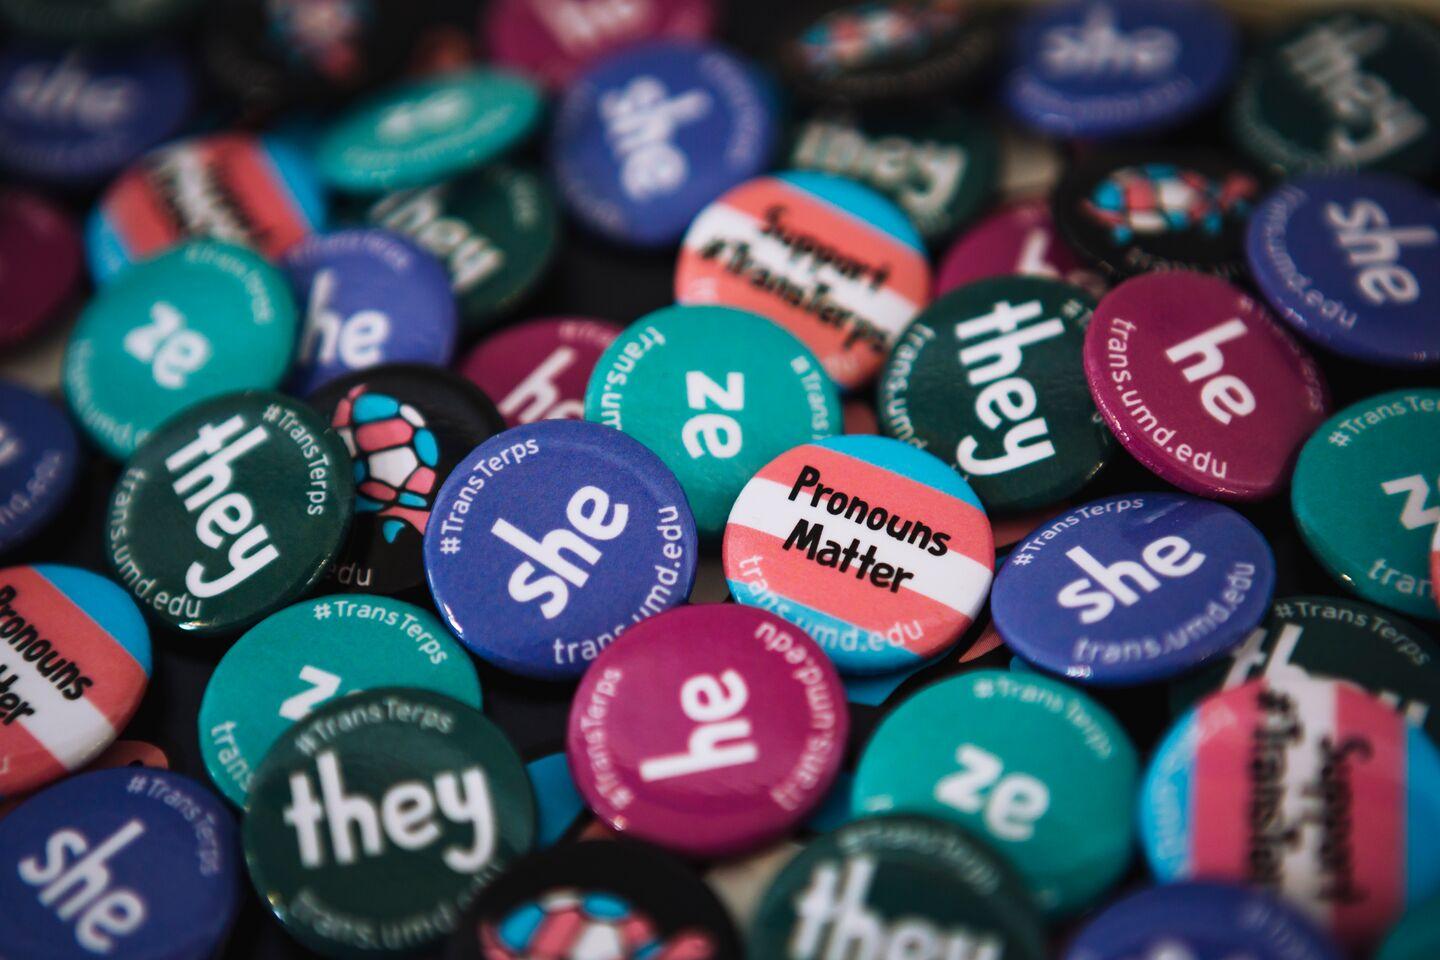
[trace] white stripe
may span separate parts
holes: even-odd
[[[1300,828],[1300,843],[1285,851],[1282,862],[1282,894],[1306,908],[1319,921],[1328,925],[1330,917],[1325,903],[1317,895],[1325,882],[1325,876],[1317,869],[1324,832],[1323,825],[1312,822],[1302,823],[1302,819],[1316,812],[1319,798],[1302,794],[1305,785],[1317,783],[1322,765],[1320,743],[1323,738],[1334,736],[1335,716],[1334,684],[1296,676],[1280,682],[1268,681],[1273,689],[1286,693],[1293,698],[1302,733],[1301,740],[1286,751],[1285,796],[1282,807],[1284,822]]]
[[[900,295],[889,282],[876,291],[868,282],[847,278],[827,263],[816,270],[810,257],[792,259],[791,250],[774,237],[761,235],[759,221],[736,208],[716,203],[702,212],[686,234],[685,247],[690,256],[698,256],[698,251],[708,240],[722,238],[727,240],[742,239],[748,242],[750,256],[759,264],[799,285],[810,287],[818,280],[830,286],[832,299],[873,323],[893,338],[898,335],[918,311],[919,305]],[[697,284],[679,292],[678,299],[685,303],[704,297],[709,284]],[[712,269],[720,269],[734,250],[728,247],[712,265]],[[850,254],[863,258],[872,252],[867,250]],[[899,273],[897,258],[890,258],[897,268],[892,273],[892,278]]]
[[[981,607],[993,573],[978,562],[953,549],[942,556],[934,556],[924,548],[893,539],[882,531],[876,531],[827,512],[822,499],[820,506],[811,506],[809,494],[803,494],[794,501],[787,500],[790,488],[778,482],[757,477],[751,480],[734,506],[729,521],[786,540],[801,518],[824,524],[822,539],[832,539],[847,547],[852,538],[860,541],[862,554],[872,543],[877,547],[876,559],[915,573],[914,579],[904,580],[901,590],[914,592],[971,616]],[[951,532],[932,518],[921,518],[936,532]],[[867,500],[872,509],[882,505],[889,509],[890,505]],[[902,520],[914,518],[902,514]]]
[[[115,731],[106,716],[87,699],[68,700],[52,682],[39,674],[34,663],[26,662],[23,657],[6,647],[3,662],[8,674],[12,670],[18,678],[9,690],[34,707],[35,713],[24,716],[14,722],[47,748],[61,764],[71,769],[94,756],[96,744],[104,744],[114,737]]]

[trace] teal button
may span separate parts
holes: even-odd
[[[1440,480],[1440,389],[1399,390],[1366,399],[1335,414],[1303,446],[1292,480],[1292,506],[1299,530],[1313,554],[1339,582],[1366,600],[1418,617],[1440,619],[1429,567],[1430,545],[1436,529],[1437,484]]]
[[[1040,905],[1050,917],[1068,916],[1091,904],[1123,876],[1131,856],[1131,814],[1138,783],[1138,757],[1122,728],[1101,705],[1060,681],[1036,674],[983,670],[937,682],[903,703],[880,724],[860,758],[852,798],[852,811],[858,818],[900,810],[955,821],[986,838],[1023,876]]]
[[[231,802],[243,808],[256,768],[273,745],[292,724],[337,697],[374,687],[399,686],[429,690],[478,709],[482,705],[480,685],[473,663],[434,615],[417,606],[387,598],[363,594],[343,594],[304,601],[273,614],[242,635],[217,666],[205,690],[198,717],[200,749],[211,780]]]
[[[322,135],[317,148],[317,164],[323,178],[333,187],[354,192],[369,192],[418,186],[439,180],[486,163],[529,134],[539,119],[542,99],[536,87],[519,77],[489,70],[474,70],[422,80],[388,89],[348,110]]]
[[[593,372],[586,394],[586,419],[619,429],[649,447],[673,471],[681,483],[702,536],[716,538],[723,533],[730,509],[743,486],[766,463],[793,447],[832,436],[842,431],[838,391],[812,352],[790,333],[755,313],[717,306],[673,306],[654,312],[633,323],[603,354]]]
[[[297,310],[284,276],[256,253],[232,244],[200,239],[133,266],[100,291],[82,313],[64,356],[63,383],[69,406],[94,443],[112,458],[125,459],[160,423],[203,400],[232,391],[275,388],[285,375],[297,332]]]

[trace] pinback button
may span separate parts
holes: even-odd
[[[424,564],[434,602],[454,634],[477,655],[504,670],[538,679],[561,680],[579,677],[605,646],[639,621],[686,600],[694,581],[698,549],[694,521],[679,483],[663,462],[641,443],[613,429],[588,422],[549,420],[514,428],[481,444],[454,469],[438,495],[424,541]]]
[[[129,0],[0,0],[0,16],[20,32],[51,40],[111,41],[136,38],[173,25],[199,6],[199,0],[148,0],[140,4]]]
[[[102,284],[133,262],[150,257],[190,237],[210,237],[250,247],[272,261],[324,223],[324,199],[306,156],[282,141],[260,139],[244,133],[223,133],[179,141],[142,156],[109,185],[86,225],[87,254],[92,275]]]
[[[697,213],[724,191],[761,173],[768,165],[777,137],[774,98],[756,69],[720,46],[673,40],[648,44],[608,56],[585,72],[567,88],[557,108],[550,153],[559,191],[573,215],[583,224],[614,241],[648,247],[667,246],[679,240]]]
[[[243,807],[257,768],[272,746],[290,726],[334,698],[377,686],[402,686],[434,691],[479,710],[482,692],[472,663],[433,614],[411,604],[367,594],[336,594],[296,604],[269,616],[244,634],[222,658],[208,682],[198,714],[199,741],[206,770],[221,793],[234,804]]]
[[[1063,960],[1131,960],[1135,958],[1190,960],[1221,960],[1243,957],[1253,960],[1342,960],[1343,954],[1309,917],[1290,904],[1264,892],[1215,882],[1180,882],[1144,889],[1112,904],[1088,922],[1072,940]]]
[[[1316,363],[1259,302],[1226,281],[1187,271],[1152,273],[1123,282],[1101,300],[1085,336],[1084,366],[1094,401],[1108,426],[1128,452],[1159,477],[1197,495],[1240,501],[1264,499],[1285,489],[1299,448],[1324,418],[1328,405],[1328,389]]]
[[[1397,708],[1410,722],[1425,729],[1437,744],[1440,740],[1440,645],[1413,625],[1383,609],[1359,601],[1317,596],[1298,596],[1276,600],[1266,621],[1225,657],[1177,683],[1171,690],[1171,706],[1187,708],[1204,695],[1219,689],[1228,690],[1255,679],[1298,675],[1325,676],[1354,682]]]
[[[1007,960],[1042,960],[1046,955],[1042,922],[1016,874],[985,844],[957,825],[921,816],[894,815],[863,819],[815,839],[785,865],[764,894],[749,931],[746,955],[753,960],[814,960],[858,954],[873,949],[878,956],[899,956],[910,950],[921,956],[1003,956]]]
[[[63,380],[67,402],[91,440],[111,458],[126,459],[163,421],[207,398],[241,389],[277,387],[285,375],[298,328],[295,304],[283,274],[254,252],[228,243],[197,239],[137,265],[100,291],[85,309],[66,347]]]
[[[519,756],[495,725],[471,707],[429,690],[391,687],[355,692],[324,705],[284,731],[255,774],[243,826],[243,841],[251,882],[291,936],[326,957],[405,955],[430,947],[450,936],[478,892],[533,846],[535,802]]]
[[[837,391],[812,353],[792,335],[756,314],[722,307],[672,306],[643,317],[627,328],[596,364],[586,395],[586,419],[618,429],[642,442],[673,470],[685,492],[701,537],[717,538],[724,532],[729,511],[742,487],[765,464],[796,445],[825,438],[841,431],[841,413]]]
[[[7,347],[27,339],[53,320],[75,293],[81,281],[81,246],[79,234],[65,213],[38,194],[14,189],[0,190],[0,347]]]
[[[1330,11],[1310,16],[1257,50],[1247,63],[1232,102],[1230,119],[1234,142],[1257,162],[1291,174],[1316,169],[1376,168],[1417,176],[1434,169],[1440,157],[1440,89],[1433,81],[1440,72],[1440,31],[1416,15],[1372,7]]]
[[[1153,873],[1163,883],[1200,877],[1260,887],[1296,903],[1348,948],[1368,947],[1397,918],[1407,904],[1440,892],[1440,843],[1434,827],[1440,820],[1440,756],[1428,738],[1380,700],[1347,683],[1295,676],[1257,681],[1206,697],[1171,730],[1155,753],[1142,785],[1139,807],[1140,838]]]
[[[1247,168],[1222,155],[1191,150],[1148,148],[1117,154],[1096,153],[1075,163],[1063,176],[1052,197],[1053,220],[1066,241],[1078,253],[1113,278],[1121,279],[1157,270],[1186,269],[1238,279],[1245,269],[1244,242],[1246,221],[1262,190],[1259,178]]]
[[[989,520],[971,488],[940,459],[889,437],[839,436],[793,448],[765,465],[744,487],[731,511],[723,545],[724,572],[736,601],[773,611],[811,634],[846,675],[885,673],[917,665],[952,646],[974,619],[988,595],[994,568],[994,546]]]
[[[0,896],[6,904],[7,923],[0,927],[0,952],[8,957],[77,960],[99,956],[153,960],[192,960],[216,954],[240,907],[240,871],[235,821],[220,801],[192,779],[164,770],[123,768],[88,773],[63,782],[30,799],[0,823]]]
[[[1292,507],[1300,533],[1313,554],[1336,579],[1365,600],[1427,620],[1440,618],[1433,581],[1429,578],[1429,550],[1435,524],[1427,506],[1433,499],[1433,479],[1440,476],[1440,389],[1400,390],[1371,397],[1342,410],[1316,429],[1301,451],[1291,489]]]
[[[805,819],[821,802],[841,768],[849,722],[844,690],[834,668],[814,640],[773,614],[733,604],[700,604],[671,610],[635,626],[600,655],[581,680],[571,707],[567,752],[576,783],[591,810],[614,829],[695,858],[723,857],[751,851],[782,837]]]
[[[586,317],[570,316],[530,320],[494,333],[477,344],[459,365],[462,373],[495,400],[508,428],[547,419],[583,419],[585,391],[597,361],[623,329],[620,325]]]
[[[181,128],[193,101],[192,79],[186,63],[175,51],[154,45],[132,49],[38,48],[11,45],[0,56],[0,94],[7,108],[0,112],[0,165],[21,176],[62,183],[89,183],[111,175],[140,154],[173,136]]]
[[[317,166],[324,180],[332,187],[353,192],[371,192],[421,186],[466,171],[495,158],[528,135],[540,117],[541,99],[538,90],[520,77],[486,69],[472,69],[412,81],[380,91],[340,115],[323,134],[317,146]]]
[[[501,957],[589,956],[592,950],[601,956],[739,960],[742,953],[733,921],[711,889],[688,867],[648,844],[619,839],[564,844],[520,859],[484,891],[448,946],[447,960],[497,960]]]
[[[847,112],[821,111],[799,125],[792,137],[787,164],[794,169],[819,171],[852,178],[881,192],[900,207],[927,241],[950,235],[962,223],[971,218],[989,198],[998,178],[999,150],[995,136],[987,126],[954,109],[865,119]]]
[[[1440,364],[1440,325],[1432,321],[1440,308],[1440,197],[1408,181],[1376,173],[1302,177],[1286,182],[1258,206],[1248,226],[1247,249],[1253,278],[1264,296],[1287,323],[1306,338],[1345,356],[1374,363],[1412,366]]]
[[[700,213],[685,235],[676,270],[675,297],[680,304],[716,304],[744,310],[772,319],[798,337],[820,360],[826,371],[842,388],[860,387],[878,371],[894,339],[929,300],[931,279],[921,239],[903,212],[881,195],[853,181],[823,173],[790,172],[753,179],[724,193]]]
[[[107,515],[106,553],[118,580],[128,588],[144,610],[169,627],[202,637],[236,631],[295,601],[318,581],[337,555],[349,524],[354,497],[350,456],[323,418],[299,401],[269,391],[231,393],[190,407],[158,428],[134,454],[116,484]]]
[[[979,280],[1012,275],[1038,276],[1063,281],[1082,288],[1095,298],[1103,295],[1107,285],[1099,275],[1086,267],[1059,235],[1054,225],[1049,203],[1041,200],[1028,200],[1005,206],[962,234],[941,260],[936,281],[937,296]]]
[[[550,88],[562,88],[580,71],[607,55],[644,41],[668,38],[702,39],[711,33],[715,18],[714,0],[640,0],[620,6],[572,5],[561,15],[544,0],[498,0],[490,5],[480,25],[489,50],[497,63],[536,78]]]
[[[1034,530],[1011,551],[997,577],[990,605],[996,628],[1013,651],[1039,668],[1082,682],[1100,685],[1128,685],[1152,682],[1183,673],[1239,644],[1267,613],[1277,577],[1273,553],[1261,533],[1239,513],[1221,505],[1178,494],[1146,493],[1115,496],[1090,502]]]
[[[312,236],[291,248],[282,262],[296,300],[307,311],[289,387],[302,396],[343,374],[384,363],[407,361],[444,366],[450,361],[457,333],[457,308],[445,266],[434,256],[401,234],[381,229],[352,229]]]
[[[1433,898],[1408,910],[1397,925],[1388,933],[1375,955],[1373,960],[1425,960],[1440,954],[1440,898]]]
[[[981,281],[950,292],[929,305],[900,337],[880,378],[877,401],[885,434],[934,453],[957,468],[989,512],[1011,512],[1052,504],[1075,493],[1095,476],[1113,449],[1112,436],[1097,413],[1084,377],[1082,348],[1095,303],[1084,291],[1059,281],[1033,277],[1010,277]]]
[[[402,190],[383,197],[369,208],[364,219],[371,223],[409,236],[445,263],[466,331],[481,330],[535,287],[558,246],[560,220],[557,205],[549,187],[532,172],[504,164],[492,164],[456,180],[412,190]]]
[[[56,406],[42,396],[17,386],[0,382],[0,555],[30,539],[55,517],[66,502],[75,483],[80,453],[78,438],[69,418]]]
[[[1158,4],[1147,0],[1071,0],[1034,11],[1019,27],[1014,41],[1014,63],[1004,85],[1005,99],[1012,113],[1031,127],[1052,136],[1092,139],[1150,134],[1179,124],[1221,97],[1235,68],[1237,38],[1235,29],[1221,9],[1209,0],[1183,0]]]
[[[905,701],[883,720],[865,747],[855,775],[851,812],[856,817],[899,811],[954,820],[986,840],[1018,870],[1042,910],[1052,917],[1072,914],[1094,901],[1123,876],[1132,854],[1130,812],[1138,780],[1138,758],[1124,731],[1104,708],[1068,685],[1039,675],[983,670],[934,683]],[[992,788],[976,788],[980,777]]]
[[[505,428],[490,399],[458,375],[432,366],[413,364],[388,364],[360,371],[326,384],[307,401],[324,416],[345,445],[354,466],[355,513],[350,532],[326,580],[341,587],[394,596],[424,593],[423,537],[441,484],[455,466],[482,442]]]

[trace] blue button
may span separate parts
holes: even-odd
[[[1038,668],[1085,683],[1120,685],[1147,683],[1180,674],[1238,644],[1265,616],[1275,587],[1275,564],[1271,549],[1259,531],[1239,513],[1215,503],[1179,494],[1137,493],[1096,500],[1050,520],[1017,543],[997,576],[992,593],[993,623],[1009,647]]]
[[[1064,137],[1109,138],[1148,133],[1179,124],[1221,96],[1232,74],[1236,60],[1236,30],[1222,12],[1209,0],[1072,0],[1040,9],[1022,24],[1015,37],[1014,66],[1004,88],[1009,107],[1022,121],[1046,133]]]
[[[37,394],[17,386],[0,382],[0,553],[23,542],[44,527],[65,503],[74,485],[80,452],[77,437],[69,419],[59,407]]]
[[[775,109],[771,93],[754,68],[718,46],[675,41],[650,44],[609,57],[572,84],[558,108],[552,147],[556,177],[566,203],[578,220],[614,240],[646,247],[677,241],[698,212],[725,190],[764,171],[776,142]]]
[[[339,376],[385,363],[402,361],[448,365],[457,335],[458,313],[446,268],[436,257],[399,233],[374,228],[343,230],[310,237],[293,248],[282,261],[298,303],[306,312],[291,382],[292,392],[302,395]]]
[[[1262,202],[1249,219],[1247,254],[1256,285],[1284,320],[1305,337],[1344,356],[1379,364],[1418,366],[1440,362],[1440,197],[1409,181],[1384,174],[1311,175],[1286,182]]]
[[[29,799],[0,822],[0,903],[4,903],[5,921],[0,927],[0,956],[54,960],[104,957],[188,960],[211,956],[229,928],[238,907],[240,887],[235,823],[221,801],[191,779],[168,771],[123,767],[75,776]]]
[[[503,669],[530,677],[558,680],[578,677],[595,657],[629,626],[687,600],[694,580],[698,553],[695,523],[679,483],[662,461],[641,443],[609,427],[581,421],[544,421],[507,430],[481,444],[449,475],[432,509],[425,534],[424,563],[435,604],[455,635],[477,655]]]

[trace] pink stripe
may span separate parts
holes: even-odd
[[[25,792],[64,776],[69,771],[49,750],[46,746],[30,734],[21,723],[13,723],[0,729],[0,740],[8,762],[0,772],[0,795],[10,795]]]
[[[1252,776],[1250,769],[1251,738],[1234,735],[1234,731],[1253,731],[1262,718],[1256,697],[1264,681],[1257,681],[1242,694],[1231,694],[1203,701],[1194,718],[1199,727],[1194,759],[1190,816],[1192,874],[1196,876],[1236,881],[1245,875],[1248,852]]]
[[[1407,772],[1406,727],[1399,715],[1360,689],[1347,685],[1337,685],[1335,697],[1336,749],[1352,748],[1347,754],[1352,793],[1347,817],[1353,831],[1348,841],[1355,887],[1366,894],[1358,903],[1337,902],[1332,909],[1333,930],[1342,942],[1357,945],[1394,920],[1404,909],[1405,860],[1404,787]]]

